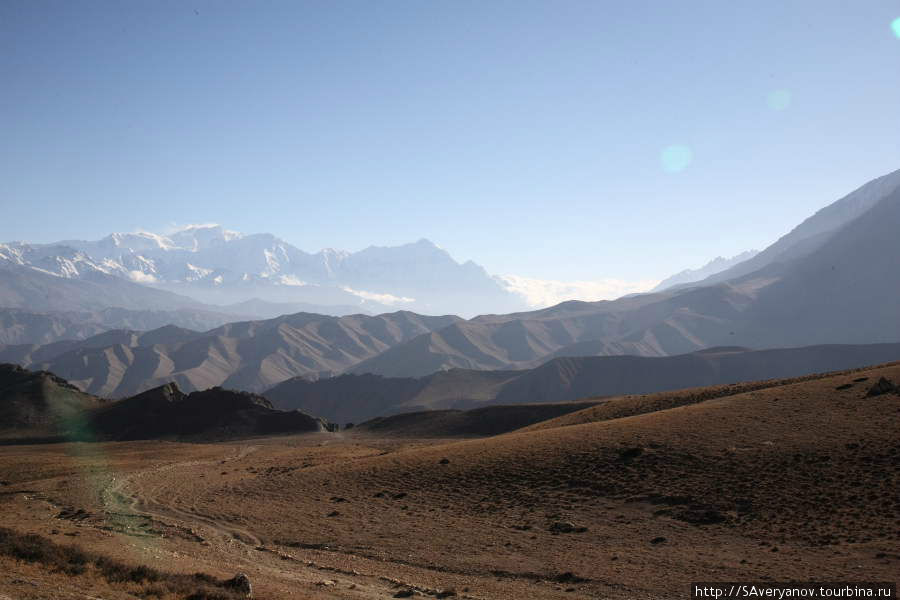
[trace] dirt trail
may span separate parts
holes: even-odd
[[[186,511],[166,504],[155,497],[137,492],[130,493],[127,488],[137,480],[153,475],[193,467],[223,464],[243,459],[258,448],[252,446],[244,446],[232,455],[220,459],[188,461],[173,463],[135,472],[125,476],[114,479],[102,493],[103,501],[108,513],[123,517],[130,513],[159,520],[163,522],[167,519],[174,519],[190,525],[186,529],[201,540],[205,539],[196,533],[196,525],[201,525],[215,536],[227,541],[236,540],[251,548],[262,546],[262,541],[248,530],[202,515]]]
[[[164,502],[165,485],[146,490],[135,485],[139,480],[155,475],[196,467],[211,466],[220,467],[225,464],[243,459],[258,449],[254,446],[242,446],[238,450],[221,458],[170,463],[113,478],[101,492],[102,502],[110,519],[123,533],[131,534],[138,529],[136,521],[150,520],[189,534],[215,557],[215,562],[228,564],[233,571],[250,573],[251,580],[274,580],[310,588],[309,598],[358,598],[363,599],[392,597],[400,587],[434,595],[435,590],[376,574],[364,574],[357,571],[322,565],[265,546],[264,542],[253,531],[204,515],[179,508]],[[477,598],[463,594],[460,598]]]

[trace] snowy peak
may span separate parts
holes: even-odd
[[[66,245],[33,245],[18,243],[0,244],[0,262],[5,262],[16,265],[29,267],[48,274],[69,279],[82,278],[98,273],[109,274],[116,274],[122,271],[118,264],[95,260],[83,252]]]
[[[136,232],[134,233],[114,233],[98,242],[112,248],[125,249],[135,252],[139,252],[157,250],[167,250],[172,249],[174,245],[171,240],[163,236],[147,232]]]
[[[269,302],[326,305],[354,305],[376,313],[397,306],[434,314],[460,311],[471,314],[488,310],[500,312],[525,308],[520,301],[471,260],[461,265],[445,250],[427,239],[392,247],[372,246],[354,253],[328,247],[312,255],[269,233],[243,234],[212,224],[187,226],[166,235],[144,231],[112,234],[96,241],[73,240],[42,246],[11,244],[0,247],[0,261],[25,266],[67,278],[83,278],[97,272],[183,294],[211,304],[234,304],[257,297]]]
[[[209,224],[205,225],[189,225],[171,234],[170,239],[178,248],[194,252],[230,242],[242,238],[242,234],[231,230],[227,230],[216,224]]]

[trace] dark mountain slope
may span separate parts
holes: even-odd
[[[40,436],[54,436],[82,430],[85,413],[104,405],[104,400],[82,392],[59,377],[47,372],[32,372],[10,364],[0,364],[0,433],[3,437]]]
[[[379,416],[424,409],[465,408],[492,401],[501,386],[521,373],[517,371],[474,371],[458,369],[438,372],[423,378],[388,378],[370,374],[341,376],[315,381],[292,377],[263,393],[277,408],[302,410],[338,423],[359,422]]]
[[[869,182],[837,201],[818,211],[763,251],[750,259],[714,275],[694,285],[705,285],[742,277],[776,262],[788,262],[808,255],[814,252],[827,242],[830,236],[866,213],[883,199],[900,189],[900,169]]]
[[[299,411],[276,411],[264,397],[248,393],[214,388],[186,395],[171,383],[118,402],[93,414],[89,419],[89,427],[97,438],[124,440],[167,438],[190,438],[217,439],[232,437],[324,431],[327,423]]]
[[[313,382],[300,379],[286,381],[264,393],[276,407],[287,409],[297,408],[339,422],[358,422],[373,417],[426,409],[459,409],[498,404],[564,402],[591,397],[646,393],[703,386],[801,376],[900,360],[900,344],[832,345],[755,351],[736,347],[715,348],[693,353],[668,357],[615,356],[556,358],[534,369],[521,371],[477,371],[458,369],[438,372],[421,378],[390,378],[367,374],[342,376]]]
[[[574,412],[584,410],[598,403],[588,402],[504,405],[483,407],[465,411],[457,410],[442,410],[424,411],[377,418],[362,424],[356,430],[375,434],[408,437],[477,437],[498,435]]]
[[[748,327],[740,331],[741,341],[750,345],[769,344],[776,340],[781,344],[812,343],[843,341],[854,343],[900,341],[900,224],[900,190],[899,188],[857,219],[835,233],[814,253],[784,266],[781,275],[759,295],[748,314]]]
[[[612,396],[628,394],[644,394],[678,389],[803,376],[809,374],[835,371],[900,360],[900,344],[875,344],[871,345],[830,345],[754,351],[742,348],[716,348],[684,355],[665,357],[646,357],[624,356],[558,358],[528,372],[505,385],[495,399],[497,403],[563,401],[594,396]]]

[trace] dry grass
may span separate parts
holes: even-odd
[[[252,579],[255,592],[270,599],[290,598],[372,600],[412,591],[433,597],[452,590],[461,598],[561,600],[571,598],[650,599],[685,597],[689,581],[893,580],[900,565],[900,395],[867,396],[868,388],[882,376],[900,382],[900,364],[806,379],[727,386],[617,399],[548,423],[553,426],[464,441],[409,438],[363,431],[245,440],[229,444],[136,443],[0,447],[0,515],[0,524],[42,535],[75,535],[82,550],[171,573],[203,571],[221,577],[241,570]],[[56,581],[88,581],[102,577],[96,562],[85,563],[86,575],[65,575],[65,569],[79,570],[78,559],[55,561]],[[117,586],[141,589],[161,585],[126,567]],[[0,564],[41,582],[40,576],[0,552]],[[98,500],[97,488],[116,491],[99,497],[122,499],[110,506]],[[97,588],[94,597],[120,598]],[[0,587],[13,580],[0,570]],[[75,520],[59,516],[73,513],[89,516]]]
[[[143,565],[130,565],[105,556],[83,550],[75,546],[58,544],[36,534],[24,534],[8,528],[0,528],[0,554],[21,561],[38,564],[52,571],[70,576],[97,575],[112,585],[127,584],[129,591],[143,598],[177,598],[187,600],[237,600],[244,597],[228,587],[227,582],[203,573],[188,575],[165,572]]]

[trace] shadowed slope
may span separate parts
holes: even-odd
[[[595,405],[598,401],[584,402],[507,405],[483,407],[466,411],[454,410],[437,410],[407,413],[386,417],[380,417],[359,425],[358,430],[381,436],[420,437],[492,436],[502,434],[569,413],[579,411]]]
[[[107,401],[82,392],[64,380],[48,372],[32,372],[10,364],[0,364],[0,433],[4,437],[43,436],[57,436],[81,429],[86,412],[101,406]]]
[[[484,405],[575,401],[580,398],[656,392],[666,390],[798,376],[883,363],[900,359],[900,344],[832,345],[755,351],[736,347],[713,348],[694,353],[667,357],[614,356],[557,358],[529,371],[479,371],[453,369],[418,378],[387,378],[371,374],[349,375],[312,381],[297,378],[285,381],[264,393],[278,408],[299,409],[339,422],[359,422],[373,417],[427,409],[465,409]]]
[[[250,393],[214,388],[186,395],[174,384],[170,383],[116,403],[93,414],[89,419],[93,432],[99,437],[122,440],[149,439],[172,437],[185,438],[219,439],[232,437],[323,431],[327,423],[299,411],[286,412],[274,410],[266,399]]]

